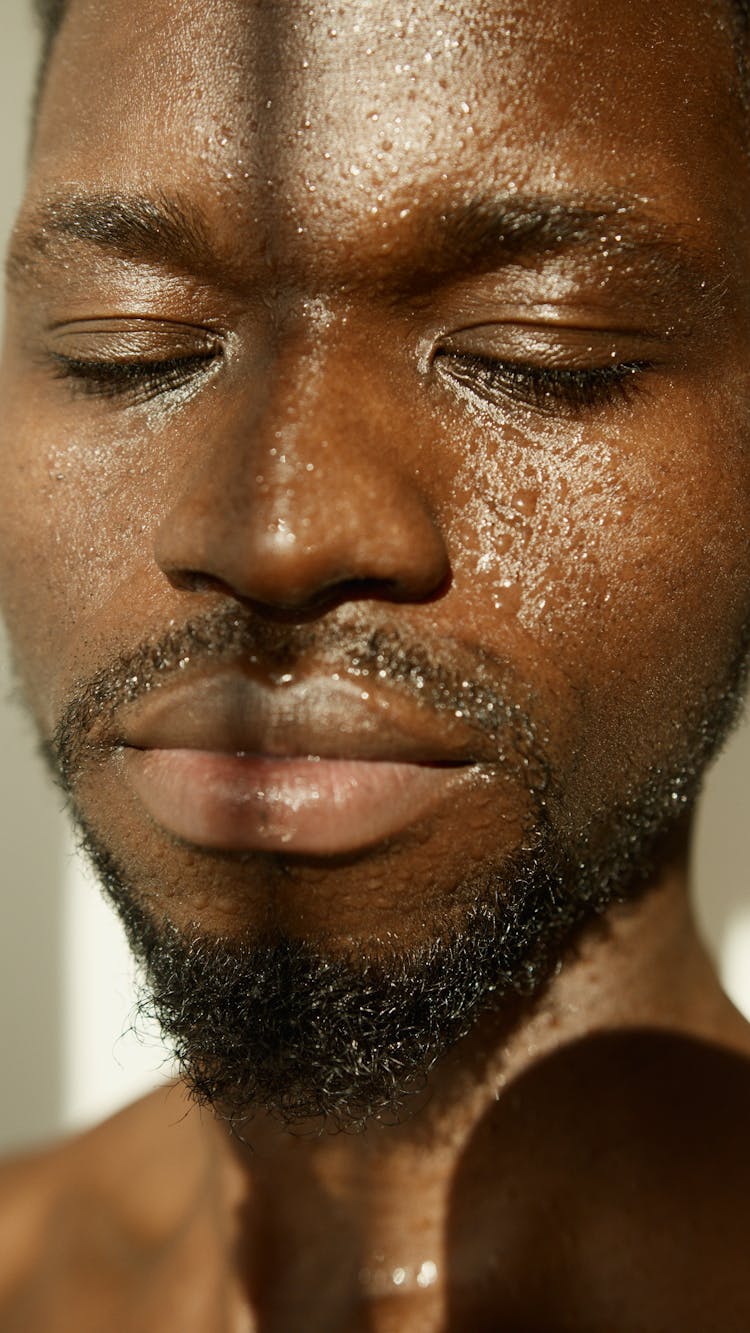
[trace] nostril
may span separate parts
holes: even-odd
[[[400,602],[413,600],[413,591],[396,578],[363,578],[349,577],[333,579],[322,587],[298,588],[290,595],[290,589],[286,589],[286,596],[270,595],[272,590],[256,589],[254,593],[233,586],[227,581],[208,572],[194,569],[164,568],[163,572],[172,587],[178,591],[199,595],[212,594],[231,599],[266,620],[298,623],[319,618],[345,602],[370,601]],[[450,581],[450,570],[445,578],[427,597],[423,594],[420,600],[432,600],[445,594]]]
[[[186,569],[165,569],[164,572],[169,582],[176,590],[194,593],[205,593],[218,591],[227,592],[228,588],[221,579],[201,571]]]

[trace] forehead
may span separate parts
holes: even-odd
[[[404,5],[391,0],[361,0],[347,5],[269,0],[73,0],[45,88],[34,155],[31,194],[65,187],[147,190],[155,187],[202,194],[203,208],[227,234],[237,222],[237,209],[298,246],[307,235],[315,246],[329,232],[350,241],[407,220],[418,203],[483,197],[490,192],[640,199],[654,210],[697,222],[733,205],[741,124],[726,2],[631,0],[450,0]]]

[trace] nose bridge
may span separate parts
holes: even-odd
[[[377,465],[364,411],[356,412],[340,356],[307,338],[301,347],[297,339],[279,347],[260,402],[251,391],[238,402],[231,441],[227,441],[227,467],[234,475],[232,487],[233,525],[235,537],[271,559],[282,560],[286,550],[290,561],[304,552],[309,563],[321,559],[336,546],[342,551],[367,535],[362,501],[376,499],[377,492],[391,489],[388,467]]]
[[[241,378],[218,428],[194,458],[179,498],[163,521],[157,537],[156,559],[176,587],[205,590],[220,586],[236,597],[268,608],[301,609],[338,599],[377,595],[399,600],[420,600],[433,595],[448,576],[448,557],[443,539],[403,447],[393,394],[385,396],[362,348],[307,335],[280,339],[262,370]]]
[[[311,326],[281,336],[266,366],[262,392],[259,396],[254,385],[248,385],[235,417],[234,462],[242,470],[252,462],[253,484],[249,490],[243,486],[243,504],[301,513],[313,507],[319,489],[325,489],[328,461],[333,454],[345,466],[349,454],[350,482],[368,471],[372,443],[361,404],[357,406],[351,392],[352,355],[326,341],[323,318],[317,330]],[[364,378],[361,362],[355,368],[357,379]]]

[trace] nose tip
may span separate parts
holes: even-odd
[[[442,534],[422,494],[407,475],[360,454],[356,467],[337,466],[325,476],[320,468],[291,490],[280,478],[278,487],[266,474],[263,488],[232,472],[232,465],[216,450],[160,525],[155,544],[155,561],[174,588],[195,594],[222,593],[276,618],[314,617],[348,600],[382,600],[397,603],[427,601],[438,597],[450,579],[450,561]]]

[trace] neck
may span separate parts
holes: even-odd
[[[489,1014],[442,1061],[423,1096],[398,1125],[375,1123],[358,1135],[292,1135],[262,1116],[250,1123],[251,1148],[237,1142],[217,1126],[211,1129],[225,1198],[237,1221],[236,1252],[262,1257],[263,1271],[244,1276],[254,1289],[269,1283],[277,1267],[288,1290],[316,1291],[331,1310],[348,1300],[399,1297],[399,1301],[440,1302],[446,1243],[456,1205],[456,1180],[462,1178],[462,1211],[475,1220],[474,1243],[466,1254],[464,1265],[477,1270],[487,1252],[478,1233],[487,1217],[487,1191],[497,1194],[498,1157],[506,1160],[509,1144],[499,1144],[491,1129],[522,1094],[531,1074],[564,1050],[605,1035],[651,1028],[748,1050],[745,1026],[722,995],[694,928],[688,904],[686,877],[687,829],[674,838],[655,881],[634,902],[620,906],[584,931],[559,972],[536,999],[515,1002],[504,1014]],[[528,1107],[520,1133],[539,1120],[539,1107]],[[520,1179],[516,1213],[522,1230],[523,1183]],[[466,1270],[461,1278],[469,1284],[482,1275]],[[526,1144],[529,1162],[534,1160],[533,1145]]]

